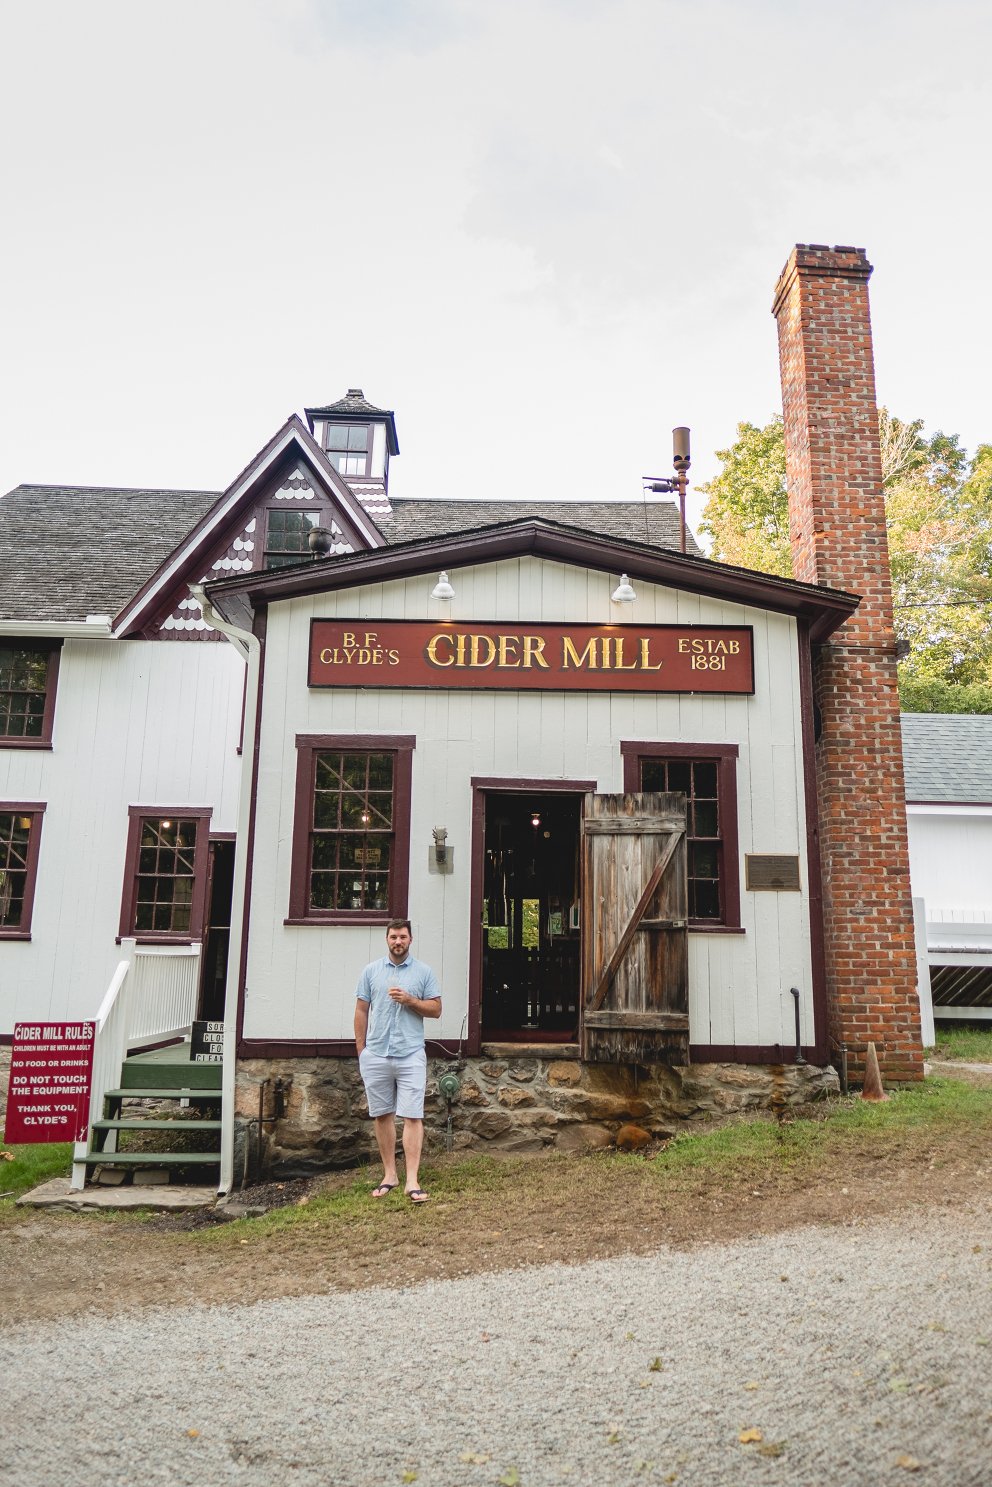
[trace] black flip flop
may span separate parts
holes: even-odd
[[[415,1206],[421,1206],[429,1200],[429,1196],[420,1188],[410,1190],[405,1194]],[[421,1195],[419,1202],[414,1195]]]
[[[387,1184],[383,1182],[376,1186],[372,1191],[372,1197],[383,1197],[400,1185],[398,1184]]]

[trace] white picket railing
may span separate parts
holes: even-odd
[[[87,1140],[75,1144],[71,1188],[80,1190],[85,1186],[86,1160],[91,1151],[92,1124],[102,1116],[105,1091],[119,1086],[122,1066],[129,1049],[153,1040],[179,1036],[189,1032],[195,1015],[198,990],[201,945],[152,947],[136,945],[134,938],[121,940],[122,956],[95,1019],[95,1038]],[[117,1150],[116,1132],[109,1132],[104,1150]]]

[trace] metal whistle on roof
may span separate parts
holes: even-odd
[[[685,522],[686,478],[690,465],[690,428],[683,426],[673,428],[673,464],[677,473],[675,478],[642,477],[645,492],[660,493],[670,493],[677,492],[679,496],[681,525],[681,552],[686,552],[686,526]]]

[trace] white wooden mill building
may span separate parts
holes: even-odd
[[[791,1064],[793,1092],[830,1082],[810,767],[814,727],[807,654],[855,608],[856,597],[713,563],[682,544],[673,502],[391,501],[388,462],[399,453],[394,418],[353,390],[339,402],[290,418],[223,493],[18,487],[0,501],[0,782],[0,1033],[27,1017],[100,1017],[93,1116],[126,1120],[131,1089],[206,1103],[213,1125],[199,1152],[160,1157],[231,1183],[237,1122],[256,1116],[261,1081],[266,1165],[284,1174],[352,1161],[372,1144],[353,1065],[354,988],[363,965],[381,954],[385,921],[406,915],[443,988],[443,1014],[428,1053],[457,1065],[464,1089],[452,1118],[457,1145],[520,1149],[605,1143],[624,1125],[651,1132],[683,1116],[769,1098],[772,1066]],[[136,1165],[116,1147],[120,1126],[97,1130],[76,1171]],[[56,575],[36,532],[68,517],[92,544],[69,544]],[[224,1064],[190,1062],[190,1026],[224,1024]],[[629,948],[609,974],[618,939],[633,919]],[[635,914],[662,856],[669,864]],[[315,528],[328,552],[310,553]]]

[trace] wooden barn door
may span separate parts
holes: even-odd
[[[683,793],[644,793],[620,795],[587,794],[582,824],[583,866],[582,945],[582,1057],[594,1062],[684,1065],[689,1063],[686,800]]]

